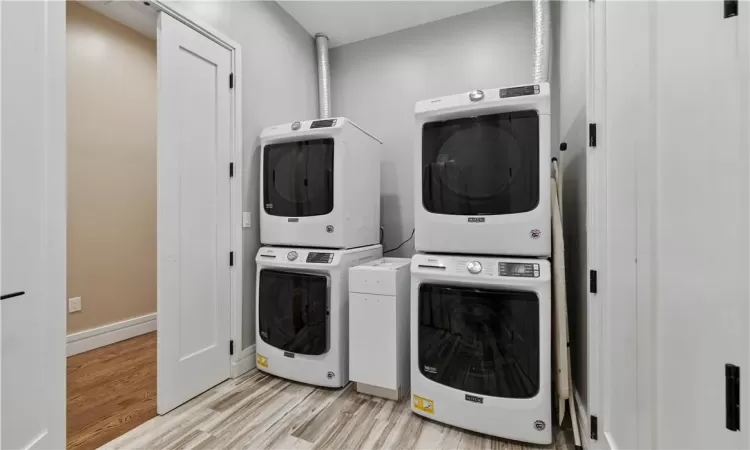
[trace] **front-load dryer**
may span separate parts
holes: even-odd
[[[551,254],[550,171],[550,87],[546,82],[533,85],[483,90],[417,102],[415,108],[416,121],[415,150],[415,249],[421,252],[507,255],[543,257]]]
[[[348,273],[350,267],[382,258],[382,246],[375,245],[347,250],[329,250],[286,247],[261,247],[256,257],[257,272],[256,309],[256,361],[258,369],[283,378],[319,386],[340,387],[349,383],[349,345]]]
[[[380,141],[346,118],[340,117],[273,126],[265,129],[261,132],[260,221],[260,236],[262,244],[271,245],[334,248],[352,248],[380,243]]]
[[[540,444],[552,443],[551,400],[551,281],[550,264],[546,260],[469,256],[451,256],[416,254],[411,261],[411,408],[416,413],[443,423],[494,436]]]

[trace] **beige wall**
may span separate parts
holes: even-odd
[[[68,333],[79,331],[155,312],[156,304],[156,42],[74,2],[67,2],[67,41],[68,219],[68,254],[67,281],[68,297],[82,297],[82,311],[68,314]]]

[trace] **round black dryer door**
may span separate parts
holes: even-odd
[[[495,215],[521,213],[533,210],[539,204],[539,120],[537,111],[521,111],[425,123],[422,132],[422,200],[425,209],[431,213],[454,215]]]
[[[325,276],[264,269],[260,272],[258,305],[259,309],[259,334],[263,341],[279,349],[297,354],[322,355],[328,351],[328,328],[327,315],[328,293],[327,280]]]
[[[454,287],[424,283],[419,289],[418,362],[420,372],[430,380],[463,391],[480,395],[510,398],[532,398],[539,392],[540,367],[540,342],[539,301],[537,295],[531,292],[478,289],[467,287]]]
[[[264,208],[267,213],[274,216],[297,217],[324,215],[333,211],[333,169],[334,139],[327,138],[266,145],[264,149]]]

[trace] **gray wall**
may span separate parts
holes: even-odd
[[[332,101],[332,115],[350,118],[384,142],[381,167],[382,223],[385,229],[385,248],[393,248],[409,237],[413,228],[413,113],[415,101],[469,91],[475,89],[527,83],[531,80],[532,54],[532,10],[530,2],[508,2],[499,5],[390,34],[331,49]],[[410,256],[414,250],[412,241],[388,256]]]
[[[563,175],[563,221],[566,256],[566,274],[572,367],[574,385],[588,411],[588,333],[587,282],[588,276],[587,257],[586,210],[587,205],[586,172],[587,127],[586,120],[586,47],[588,2],[555,2],[556,25],[553,30],[553,53],[552,78],[559,85],[558,106],[560,141],[567,143],[567,150],[559,154]]]
[[[259,136],[262,129],[267,126],[317,117],[317,78],[314,39],[275,2],[204,1],[196,2],[172,2],[181,11],[192,17],[202,21],[239,43],[242,49],[243,161],[244,190],[243,201],[243,210],[252,212],[252,228],[244,229],[243,242],[243,320],[241,349],[255,344],[255,255],[260,245],[258,221],[259,177],[260,154],[259,149]]]

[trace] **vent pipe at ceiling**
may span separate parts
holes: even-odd
[[[330,69],[328,49],[328,38],[325,34],[319,33],[315,35],[317,51],[318,67],[319,106],[319,113],[321,119],[330,118]]]
[[[549,0],[533,0],[534,41],[533,50],[533,79],[535,83],[548,81],[549,77],[549,71],[550,51],[549,46],[550,24],[550,5]]]

